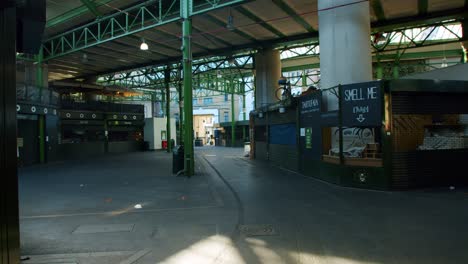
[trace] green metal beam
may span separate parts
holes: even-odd
[[[306,20],[302,18],[299,14],[297,14],[293,8],[288,5],[288,4],[281,0],[272,0],[272,2],[276,5],[282,10],[292,17],[294,21],[300,25],[309,32],[312,33],[317,31],[309,24],[308,24]]]
[[[98,11],[96,5],[93,1],[87,0],[80,0],[88,9],[91,12],[97,17],[98,17],[102,16],[101,12]]]
[[[400,60],[405,60],[424,59],[434,58],[453,57],[458,57],[463,56],[463,52],[460,48],[455,50],[436,51],[422,52],[406,53],[401,55]],[[394,60],[395,58],[395,54],[391,53],[393,54],[379,54],[380,60]]]
[[[375,1],[370,1],[371,5],[376,16],[379,21],[383,21],[387,18],[385,18],[385,14],[384,10],[382,6],[381,0],[373,0]]]
[[[162,35],[165,40],[174,39],[178,39],[181,37],[173,35],[169,33],[167,33],[161,30],[154,30],[154,33],[161,35]],[[156,45],[161,45],[161,46],[169,49],[176,50],[179,52],[180,52],[180,48],[177,47],[177,48],[172,45],[173,46],[166,44],[159,43]],[[208,49],[204,46],[195,42],[192,39],[192,45],[197,47],[205,51],[206,51],[210,50]],[[180,26],[182,23],[178,21],[179,22],[177,22]]]
[[[253,42],[257,42],[257,39],[242,31],[236,28],[232,29],[234,30],[230,30],[243,38]],[[223,21],[209,14],[207,14],[206,13],[205,18],[209,20],[215,24],[220,27],[226,27],[226,22]],[[226,30],[228,30],[227,28]]]
[[[173,4],[170,8],[163,10],[162,6],[157,6],[155,0],[150,0],[111,15],[100,18],[100,19],[59,35],[49,38],[43,42],[42,49],[44,52],[44,59],[47,60],[66,55],[77,51],[91,47],[140,32],[175,21],[180,18],[180,9],[175,6],[176,0],[171,0]]]
[[[428,0],[418,0],[418,14],[421,15],[426,15],[428,11]]]
[[[48,28],[53,27],[71,20],[77,17],[87,13],[89,10],[87,6],[83,5],[83,6],[78,7],[71,10],[58,16],[48,20],[46,23],[46,28]],[[95,4],[96,8],[106,4],[114,0],[97,0],[95,1],[94,2],[94,6]]]
[[[138,39],[140,43],[143,37],[148,44],[149,42],[149,49],[152,50],[154,50],[155,45],[157,47],[159,46],[165,49],[167,49],[174,52],[180,53],[180,48],[178,48],[173,45],[168,44],[155,41],[152,36],[148,36],[148,34],[145,34],[145,36],[134,34],[136,35],[130,36],[130,37],[134,39]],[[167,57],[167,54],[159,53],[165,57]],[[164,38],[164,40],[167,40],[169,38]],[[177,43],[178,42],[181,40],[177,39]],[[156,32],[161,32],[159,31],[158,31]]]
[[[58,35],[52,37],[44,41],[42,47],[44,51],[44,60],[46,61],[57,57],[62,56],[120,38],[131,35],[179,20],[181,18],[180,7],[176,4],[185,0],[168,0],[167,5],[162,6],[162,0],[149,0],[139,4],[104,17],[97,20]],[[217,1],[206,0],[202,1],[197,1],[194,6],[193,0],[187,0],[189,3],[188,13],[189,17],[195,14],[200,14],[215,10],[219,8],[242,3],[248,1],[242,0],[226,0],[221,4]]]
[[[247,17],[253,21],[257,23],[264,28],[271,32],[277,36],[282,38],[286,36],[285,35],[277,29],[275,28],[271,25],[261,19],[256,15],[247,9],[242,6],[237,6],[239,7],[234,8],[243,15]]]
[[[197,58],[210,57],[214,56],[214,55],[238,53],[244,51],[249,51],[266,46],[280,46],[288,45],[288,43],[294,43],[305,40],[305,39],[310,40],[314,38],[318,38],[318,34],[317,32],[313,34],[309,33],[305,33],[272,40],[259,41],[255,43],[249,43],[237,45],[233,46],[231,42],[228,47],[224,47],[207,52],[199,52],[192,55]],[[150,66],[168,64],[180,62],[180,56],[176,56],[165,59],[162,59],[157,61],[153,61],[150,63],[143,63],[131,66],[131,67],[126,66],[116,69],[101,72],[101,76],[102,75],[142,68]],[[81,75],[73,78],[78,78],[87,77],[86,75]]]
[[[209,37],[225,46],[229,46],[228,47],[232,45],[232,43],[228,42],[221,38],[217,36],[213,33],[205,33],[200,29],[195,26],[191,26],[193,27],[193,31],[198,34],[205,34],[209,35]]]
[[[419,15],[408,17],[392,19],[388,19],[384,21],[378,21],[371,23],[371,28],[372,32],[388,32],[397,30],[402,28],[423,26],[441,22],[449,20],[456,20],[458,21],[463,19],[468,18],[468,8],[458,8],[436,12],[432,12],[425,15]]]

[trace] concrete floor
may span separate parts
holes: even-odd
[[[468,190],[433,190],[404,192],[378,192],[343,188],[318,181],[257,161],[250,161],[242,157],[242,150],[216,147],[197,148],[196,176],[189,178],[171,176],[171,155],[161,152],[135,153],[111,156],[98,159],[59,163],[20,169],[20,196],[22,255],[31,258],[22,263],[86,264],[207,263],[458,263],[468,263],[467,239],[468,235]]]

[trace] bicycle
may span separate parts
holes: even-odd
[[[275,90],[275,95],[278,100],[282,101],[287,99],[291,97],[291,83],[285,78],[283,78],[279,80],[278,83],[280,85],[280,87]],[[281,94],[281,96],[278,95]],[[282,88],[281,86],[282,85]]]

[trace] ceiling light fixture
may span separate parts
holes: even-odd
[[[81,60],[82,63],[87,63],[89,61],[88,58],[87,54],[85,53],[83,53]]]
[[[142,39],[142,42],[140,46],[140,50],[141,50],[145,51],[149,49],[149,47],[147,43],[146,43],[144,39]]]
[[[231,9],[229,9],[229,15],[227,21],[226,28],[231,31],[235,29],[234,24],[234,18],[231,13]]]

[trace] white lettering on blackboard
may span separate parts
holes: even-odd
[[[367,95],[364,93],[366,92],[365,88],[360,88],[345,90],[344,93],[345,97],[345,101],[359,101],[371,99],[377,99],[377,87],[370,87],[368,88],[367,89]]]
[[[377,99],[377,90],[376,92],[377,87],[370,87],[369,89],[368,87],[367,96],[368,94],[368,99]]]
[[[369,106],[354,106],[353,109],[353,113],[358,114],[369,113]]]
[[[319,104],[317,99],[312,99],[302,102],[302,108],[304,109],[306,108],[317,107]]]

